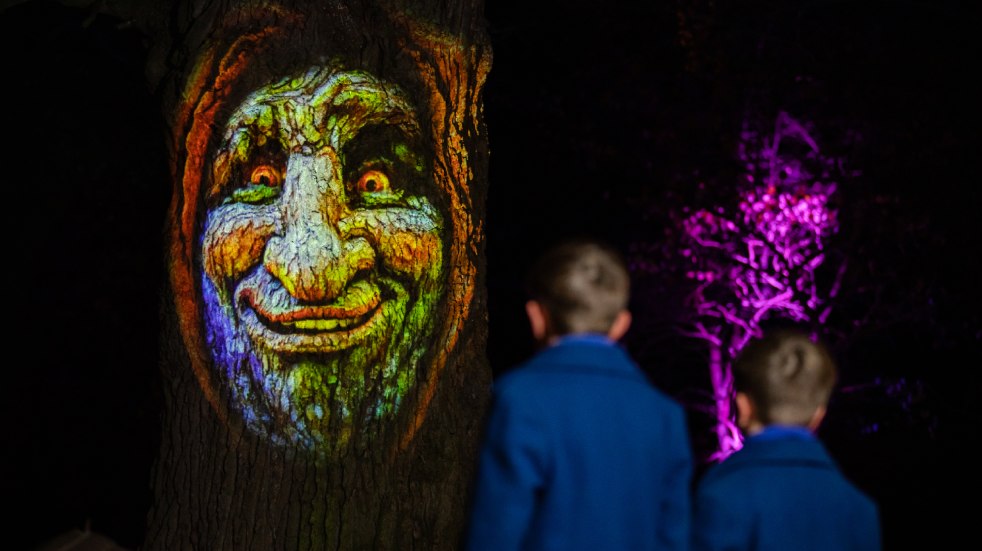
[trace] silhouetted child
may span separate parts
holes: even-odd
[[[629,329],[629,275],[621,256],[604,244],[579,240],[555,247],[540,258],[531,271],[526,309],[539,348],[531,359],[500,377],[494,383],[492,402],[479,460],[469,526],[464,548],[468,551],[554,550],[631,551],[689,549],[693,461],[684,411],[678,403],[652,386],[640,368],[616,342]]]
[[[836,365],[824,345],[795,330],[780,329],[749,343],[740,353],[733,366],[738,422],[746,437],[743,447],[720,463],[709,468],[697,483],[693,524],[694,550],[699,551],[719,550],[796,551],[875,551],[882,548],[878,506],[875,502],[846,479],[814,432],[822,421],[837,378]]]

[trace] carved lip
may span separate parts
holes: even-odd
[[[370,320],[382,301],[377,287],[372,286],[370,293],[358,293],[367,295],[356,302],[345,297],[331,304],[321,305],[298,305],[286,308],[273,308],[264,306],[261,300],[257,300],[256,293],[251,289],[244,289],[239,297],[242,302],[255,312],[257,318],[262,324],[279,333],[311,334],[350,331],[357,328]]]

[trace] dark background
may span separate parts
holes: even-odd
[[[819,144],[844,157],[862,174],[841,189],[840,233],[833,245],[852,260],[829,326],[844,377],[821,434],[848,476],[877,499],[883,510],[886,549],[948,548],[969,535],[972,492],[980,480],[973,459],[978,442],[982,336],[980,280],[979,177],[968,155],[977,148],[976,16],[969,3],[894,1],[599,2],[544,0],[521,6],[489,0],[486,14],[495,55],[484,98],[491,152],[487,223],[489,358],[497,374],[531,353],[520,283],[523,272],[540,249],[568,235],[598,235],[629,253],[639,244],[659,242],[677,206],[730,197],[735,139],[744,115],[786,109],[815,123]],[[72,528],[90,527],[129,548],[138,546],[151,496],[148,473],[158,446],[157,299],[163,270],[161,233],[169,186],[157,100],[144,82],[145,44],[136,31],[104,15],[36,1],[4,4],[0,27],[4,103],[8,296],[13,299],[3,410],[9,432],[4,441],[3,496],[12,513],[6,548],[29,549]],[[695,443],[704,445],[707,420],[697,407],[707,385],[704,350],[676,334],[674,289],[653,291],[640,279],[633,307],[637,321],[625,341],[655,381],[691,408]],[[693,192],[695,179],[707,182],[707,191]],[[846,140],[851,128],[863,139]]]

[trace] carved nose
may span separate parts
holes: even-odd
[[[269,272],[281,281],[287,291],[301,302],[323,303],[331,302],[342,294],[347,285],[363,270],[370,269],[374,263],[374,250],[364,237],[348,235],[346,219],[352,214],[346,204],[344,187],[340,177],[340,171],[330,155],[291,158],[284,184],[283,228],[281,234],[270,237],[264,253],[264,265]]]

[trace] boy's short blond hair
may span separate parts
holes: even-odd
[[[621,255],[609,245],[596,240],[579,239],[564,242],[546,251],[532,267],[525,284],[530,298],[539,302],[547,312],[554,332],[558,334],[581,333],[589,332],[606,334],[613,324],[619,313],[627,309],[630,289],[630,278],[626,263]]]
[[[733,365],[734,384],[737,391],[745,393],[754,403],[759,421],[766,425],[775,424],[807,426],[816,410],[827,405],[837,379],[837,368],[828,350],[824,344],[795,329],[781,329],[767,333],[761,338],[750,342],[739,354]]]

